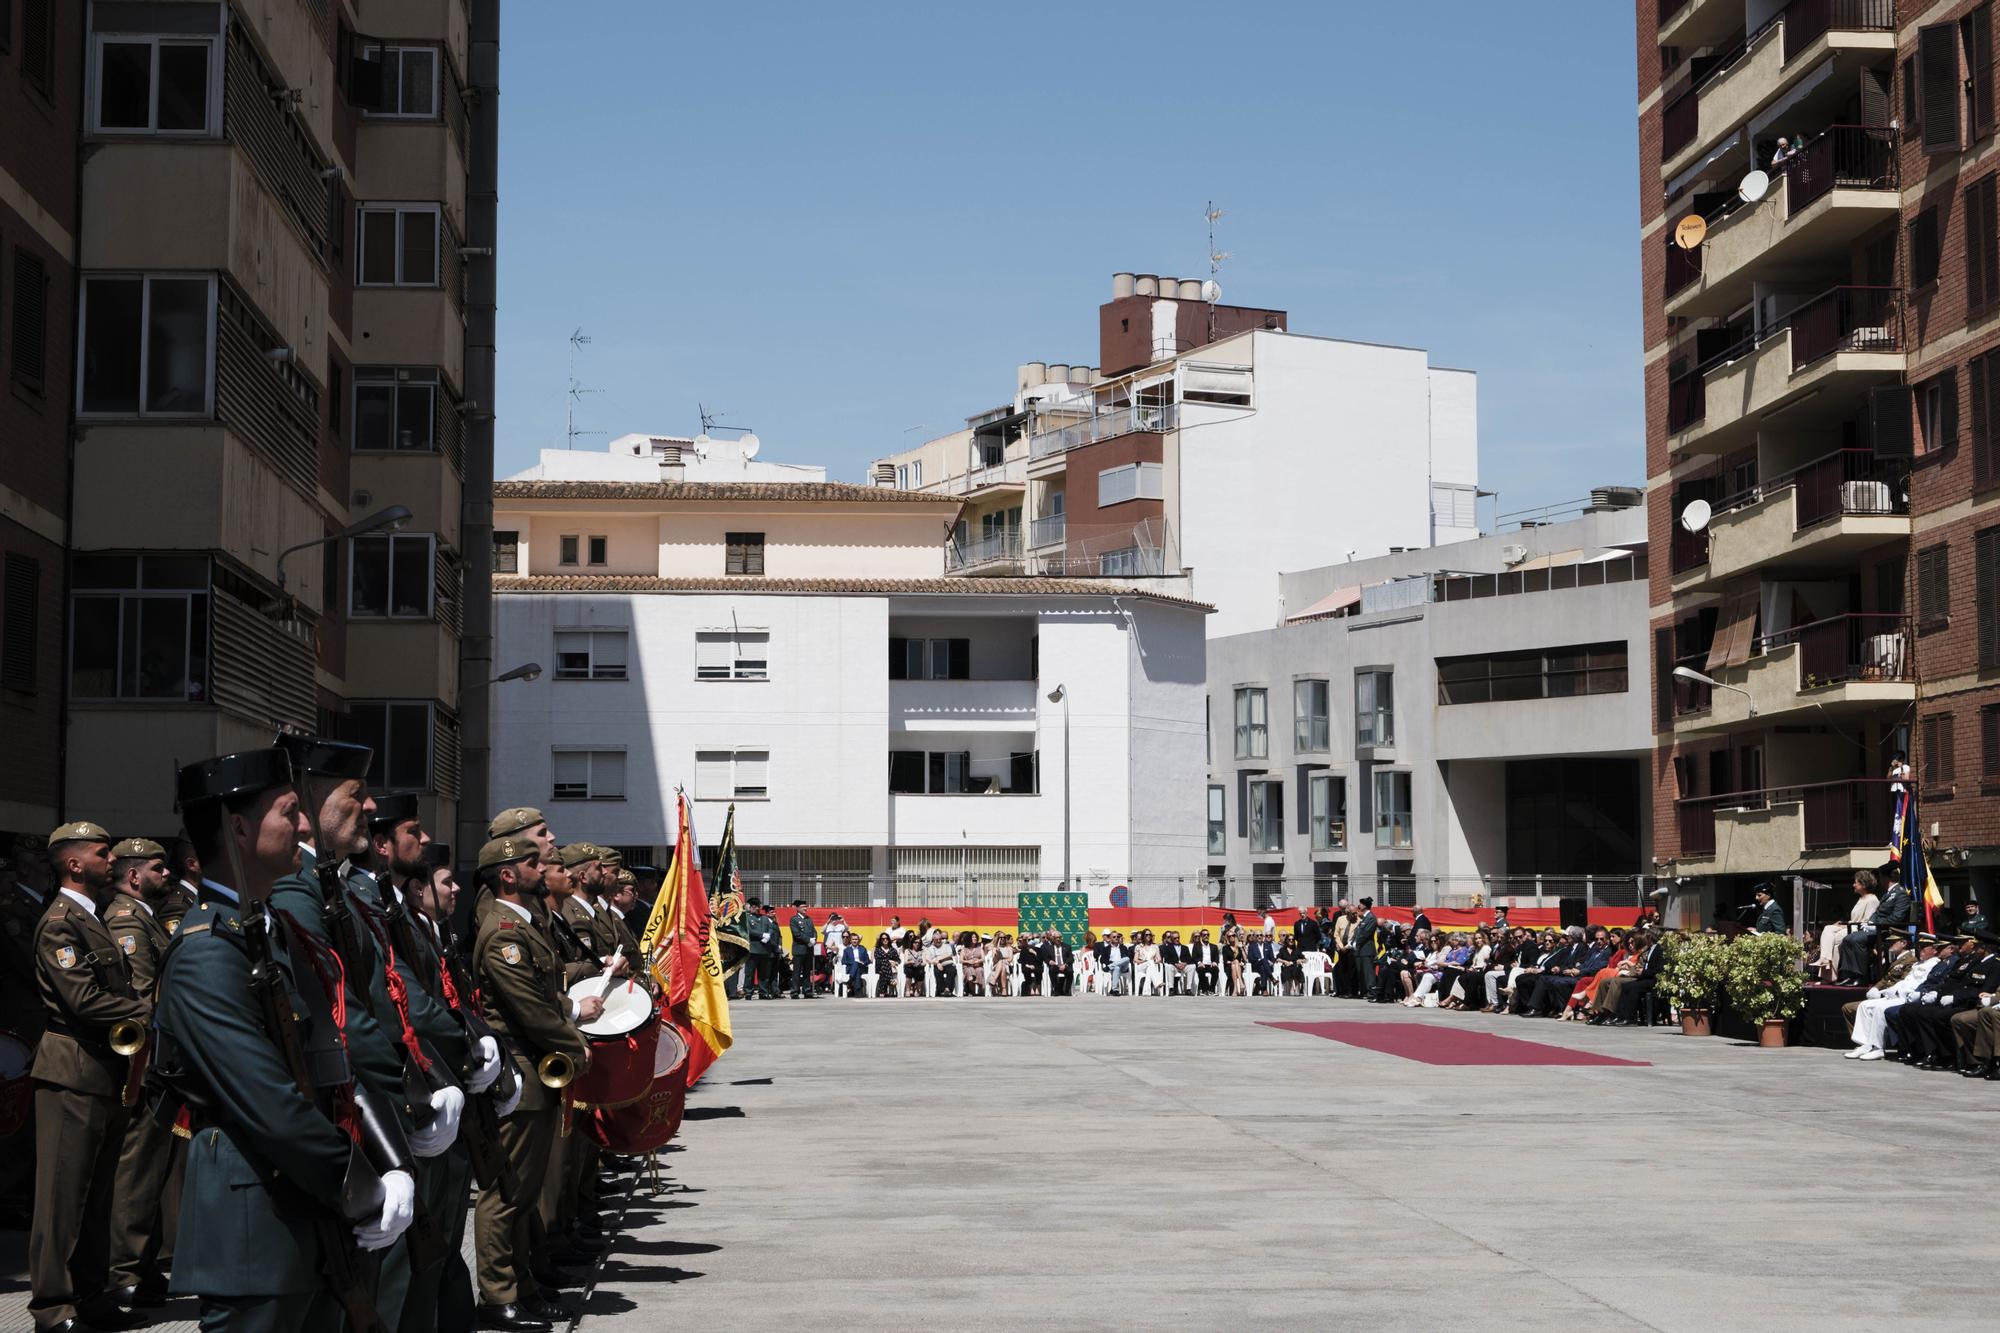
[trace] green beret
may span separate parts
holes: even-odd
[[[559,849],[558,855],[560,863],[565,869],[573,868],[599,859],[599,849],[587,842],[568,844]]]
[[[48,835],[47,844],[52,848],[68,843],[77,842],[103,843],[109,845],[114,841],[109,833],[97,824],[87,821],[76,821],[60,826]]]
[[[520,837],[497,837],[482,845],[477,862],[477,868],[483,871],[494,867],[537,857],[540,851],[539,845],[531,839]]]
[[[488,836],[492,839],[499,839],[511,834],[522,832],[546,821],[541,811],[530,807],[515,807],[504,810],[493,818],[488,827]]]
[[[165,859],[167,853],[159,843],[143,838],[128,838],[116,844],[112,849],[113,859]]]

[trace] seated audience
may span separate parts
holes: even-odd
[[[1855,901],[1846,920],[1826,924],[1820,932],[1817,955],[1811,960],[1810,968],[1820,980],[1831,982],[1838,977],[1840,947],[1850,932],[1870,922],[1881,902],[1876,892],[1877,881],[1873,872],[1863,869],[1855,873],[1852,884]]]
[[[1304,956],[1299,935],[1293,934],[1285,937],[1281,942],[1276,960],[1280,993],[1293,995],[1304,994]]]

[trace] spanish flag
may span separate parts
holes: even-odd
[[[711,927],[710,903],[703,883],[688,801],[683,791],[676,791],[679,825],[675,854],[665,885],[655,903],[641,945],[659,983],[671,1017],[687,1042],[686,1081],[691,1088],[710,1064],[732,1044],[721,962]]]

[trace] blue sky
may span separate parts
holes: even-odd
[[[503,35],[499,466],[502,476],[562,442],[569,331],[586,328],[579,424],[603,431],[695,432],[698,400],[759,433],[770,459],[824,463],[835,479],[860,480],[869,459],[946,430],[1009,397],[1018,361],[1096,361],[1096,313],[1115,270],[1200,275],[1205,268],[1204,201],[1218,201],[1225,299],[1288,309],[1296,331],[1427,347],[1434,363],[1479,371],[1482,477],[1507,509],[1579,497],[1593,484],[1644,480],[1633,14],[1626,0],[1433,0],[1428,5],[1320,3],[699,4],[533,2],[507,5]]]

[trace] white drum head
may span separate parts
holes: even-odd
[[[578,1026],[585,1035],[596,1038],[619,1037],[635,1030],[651,1019],[654,1011],[654,998],[634,981],[624,978],[615,979],[607,992],[602,976],[584,978],[570,988],[569,997],[576,1001],[599,996],[604,1000],[604,1011],[596,1020]]]

